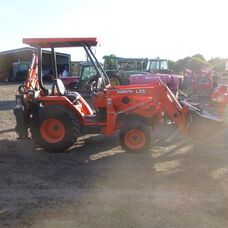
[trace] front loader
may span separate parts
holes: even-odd
[[[19,95],[16,95],[16,107],[14,111],[17,121],[16,129],[20,138],[24,138],[28,137],[28,130],[30,130],[32,138],[40,147],[56,151],[62,151],[67,149],[73,145],[81,133],[99,133],[107,135],[113,135],[115,131],[120,130],[119,136],[121,145],[125,150],[133,152],[144,151],[149,147],[151,140],[151,128],[157,126],[163,117],[164,111],[168,114],[170,118],[184,134],[197,138],[204,138],[214,133],[222,127],[222,121],[208,114],[185,102],[178,102],[173,94],[167,86],[160,80],[148,85],[143,85],[119,86],[111,87],[109,79],[104,70],[97,60],[90,47],[97,45],[97,38],[33,38],[22,40],[26,44],[38,48],[38,54],[34,54],[33,61],[25,84],[19,88]],[[83,47],[89,59],[92,63],[97,71],[97,79],[93,84],[92,89],[94,96],[94,103],[95,113],[91,108],[78,92],[68,92],[65,88],[62,82],[58,77],[56,63],[55,49],[60,47]],[[42,82],[42,48],[51,48],[52,52],[53,71],[55,78],[51,89],[47,89]]]

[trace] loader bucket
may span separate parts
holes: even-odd
[[[197,139],[205,139],[213,135],[224,128],[225,127],[225,123],[223,120],[219,119],[213,115],[210,114],[204,111],[202,111],[196,108],[191,108],[190,106],[189,111],[189,115],[190,119],[189,124],[189,133],[192,138]]]

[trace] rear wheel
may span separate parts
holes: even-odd
[[[43,148],[56,151],[62,151],[67,149],[75,143],[79,134],[79,124],[75,116],[72,112],[61,106],[53,105],[54,106],[49,106],[41,109],[38,115],[37,120],[31,128],[31,133],[32,137],[37,144]]]
[[[117,86],[121,85],[122,80],[121,79],[118,75],[111,75],[113,76],[109,76],[111,86]]]
[[[120,143],[121,145],[126,151],[131,152],[141,152],[145,151],[149,148],[151,141],[151,132],[150,127],[143,123],[139,121],[135,122],[129,122],[121,129],[120,134]]]

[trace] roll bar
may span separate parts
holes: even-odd
[[[39,46],[38,51],[38,80],[40,88],[46,92],[44,93],[48,93],[48,89],[44,87],[42,75],[42,50]]]
[[[111,83],[110,82],[109,78],[101,65],[95,56],[91,49],[90,45],[88,44],[84,44],[83,47],[89,59],[90,60],[97,71],[99,75],[102,79],[104,84],[107,86]]]
[[[52,67],[54,76],[56,79],[59,78],[57,70],[56,54],[54,48],[65,47],[83,47],[89,59],[95,68],[99,76],[100,77],[101,77],[103,81],[106,86],[110,85],[110,81],[109,78],[101,65],[94,54],[91,49],[91,46],[96,46],[98,42],[97,43],[97,38],[25,38],[24,40],[23,38],[23,43],[28,44],[33,47],[39,48],[38,49],[38,79],[41,89],[48,91],[44,86],[42,78],[42,48],[51,48],[52,62]]]

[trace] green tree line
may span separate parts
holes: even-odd
[[[221,73],[225,71],[225,63],[227,60],[228,59],[218,58],[220,57],[213,58],[209,60],[206,60],[202,54],[196,54],[190,57],[186,57],[182,59],[180,59],[176,61],[169,60],[168,62],[169,66],[169,69],[174,71],[176,73],[182,73],[186,68],[190,69],[194,71],[197,71],[202,68],[208,68],[217,72]]]

